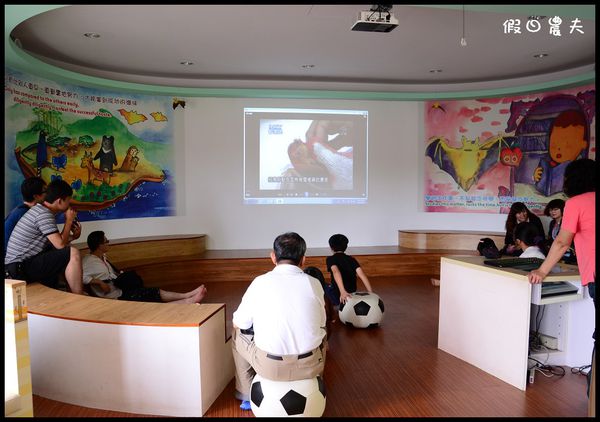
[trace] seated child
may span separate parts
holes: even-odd
[[[516,247],[522,250],[522,253],[518,256],[521,258],[527,258],[532,257],[544,259],[546,257],[543,251],[545,240],[542,232],[541,234],[535,223],[527,222],[523,222],[516,225],[514,232],[514,243]]]
[[[348,244],[348,238],[342,234],[333,234],[329,240],[329,245],[334,254],[326,258],[327,269],[331,275],[332,304],[337,307],[341,303],[345,303],[352,293],[357,292],[357,275],[361,280],[368,292],[373,292],[368,278],[354,257],[345,254]]]
[[[325,278],[322,272],[319,268],[313,266],[309,266],[304,269],[305,273],[317,279],[320,283],[323,288],[325,294],[324,294],[326,317],[326,329],[327,337],[330,338],[331,328],[331,323],[336,321],[334,314],[333,305],[330,296],[331,293],[328,293],[331,291],[330,284],[326,283]]]
[[[516,202],[511,205],[510,211],[507,217],[505,225],[506,231],[504,246],[501,250],[502,255],[517,256],[520,254],[519,249],[514,240],[514,230],[517,224],[524,222],[531,222],[537,226],[542,236],[543,236],[543,226],[541,220],[531,211],[527,207],[523,202]]]
[[[544,259],[546,258],[545,251],[545,240],[543,234],[534,223],[526,222],[518,224],[515,228],[514,232],[515,246],[523,251],[519,256],[519,258],[539,258]],[[559,273],[563,271],[559,265],[555,265],[550,272],[553,273]]]

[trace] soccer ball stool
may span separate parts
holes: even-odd
[[[293,381],[275,381],[267,379],[256,374],[253,379],[250,394],[250,401],[252,411],[256,417],[275,417],[279,416],[286,417],[290,416],[307,417],[321,417],[324,411],[326,402],[326,395],[325,386],[323,380],[320,376],[310,379],[297,380]]]
[[[365,328],[380,325],[383,319],[384,313],[384,306],[383,302],[377,294],[366,292],[356,292],[352,294],[351,298],[347,300],[345,304],[340,303],[339,308],[339,318],[344,324],[359,328]]]

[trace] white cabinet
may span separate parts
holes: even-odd
[[[538,308],[544,311],[544,316],[538,324],[540,332],[557,338],[557,351],[552,353],[545,352],[535,359],[551,364],[575,367],[590,364],[593,341],[591,337],[595,326],[595,313],[593,303],[587,293],[587,289],[580,286],[578,271],[569,271],[547,276],[546,281],[567,281],[579,286],[576,294],[541,298],[540,286],[529,284],[527,277],[527,272],[510,268],[504,269],[483,265],[483,257],[443,257],[441,261],[438,348],[459,358],[489,373],[522,390],[526,389],[527,382],[530,329],[535,326]]]
[[[580,282],[570,281],[579,287],[578,293],[553,296],[542,299],[532,291],[532,302],[530,324],[530,331],[557,338],[557,349],[545,348],[530,351],[530,356],[544,364],[555,365],[565,365],[571,367],[578,367],[591,364],[591,354],[593,346],[592,336],[595,325],[595,312],[593,302],[588,292],[587,286],[583,287]]]

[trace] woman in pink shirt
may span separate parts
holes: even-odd
[[[577,262],[582,285],[588,287],[588,291],[596,310],[595,289],[595,216],[596,164],[595,160],[587,159],[580,159],[571,162],[567,167],[564,174],[563,192],[569,198],[565,204],[561,228],[540,268],[529,273],[528,278],[531,283],[540,283],[546,277],[550,270],[561,258],[574,240],[577,253]],[[594,352],[596,335],[594,330]]]
[[[529,273],[529,282],[534,283],[540,283],[546,276],[554,265],[558,262],[574,240],[576,249],[579,269],[583,286],[588,285],[590,296],[594,297],[593,293],[595,277],[595,181],[596,161],[589,159],[582,159],[571,162],[565,170],[563,191],[570,199],[566,202],[560,231],[554,241],[545,261],[540,268]]]

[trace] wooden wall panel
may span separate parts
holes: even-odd
[[[273,268],[268,249],[252,250],[205,250],[205,241],[206,235],[177,235],[122,239],[111,241],[107,256],[120,269],[135,269],[142,277],[148,287],[166,287],[174,285],[232,281],[248,282]],[[347,253],[354,256],[369,277],[424,275],[439,278],[440,257],[452,255],[472,255],[477,253],[473,247],[484,233],[474,235],[471,249],[451,248],[447,242],[442,249],[439,242],[427,241],[438,248],[419,249],[403,246],[350,247]],[[316,266],[329,278],[326,268],[326,257],[332,252],[327,248],[313,248],[308,250],[305,266]],[[89,253],[86,246],[80,243],[78,246],[84,254]],[[411,246],[418,246],[420,241],[408,242]],[[444,235],[440,235],[440,239],[449,239]],[[419,233],[417,239],[424,234]],[[456,233],[456,239],[461,237]]]
[[[169,262],[157,262],[134,266],[135,270],[141,275],[147,286],[152,287],[175,285],[179,285],[188,281],[194,284],[209,282],[244,281],[249,282],[255,277],[271,270],[274,266],[269,258],[237,259],[233,258],[223,259],[190,258],[183,260],[173,260]],[[440,258],[449,254],[438,253],[411,253],[355,256],[368,277],[425,275],[439,278]],[[325,275],[326,279],[330,279],[326,269],[325,256],[313,256],[306,259],[305,266],[317,266]]]
[[[198,234],[200,235],[175,235],[155,236],[132,238],[126,238],[114,240],[109,239],[110,245],[109,251],[107,254],[112,263],[119,267],[125,267],[138,265],[140,263],[156,261],[169,261],[175,258],[194,256],[198,256],[202,254],[206,251],[206,235]],[[86,243],[81,243],[74,244],[84,255],[90,252]]]

